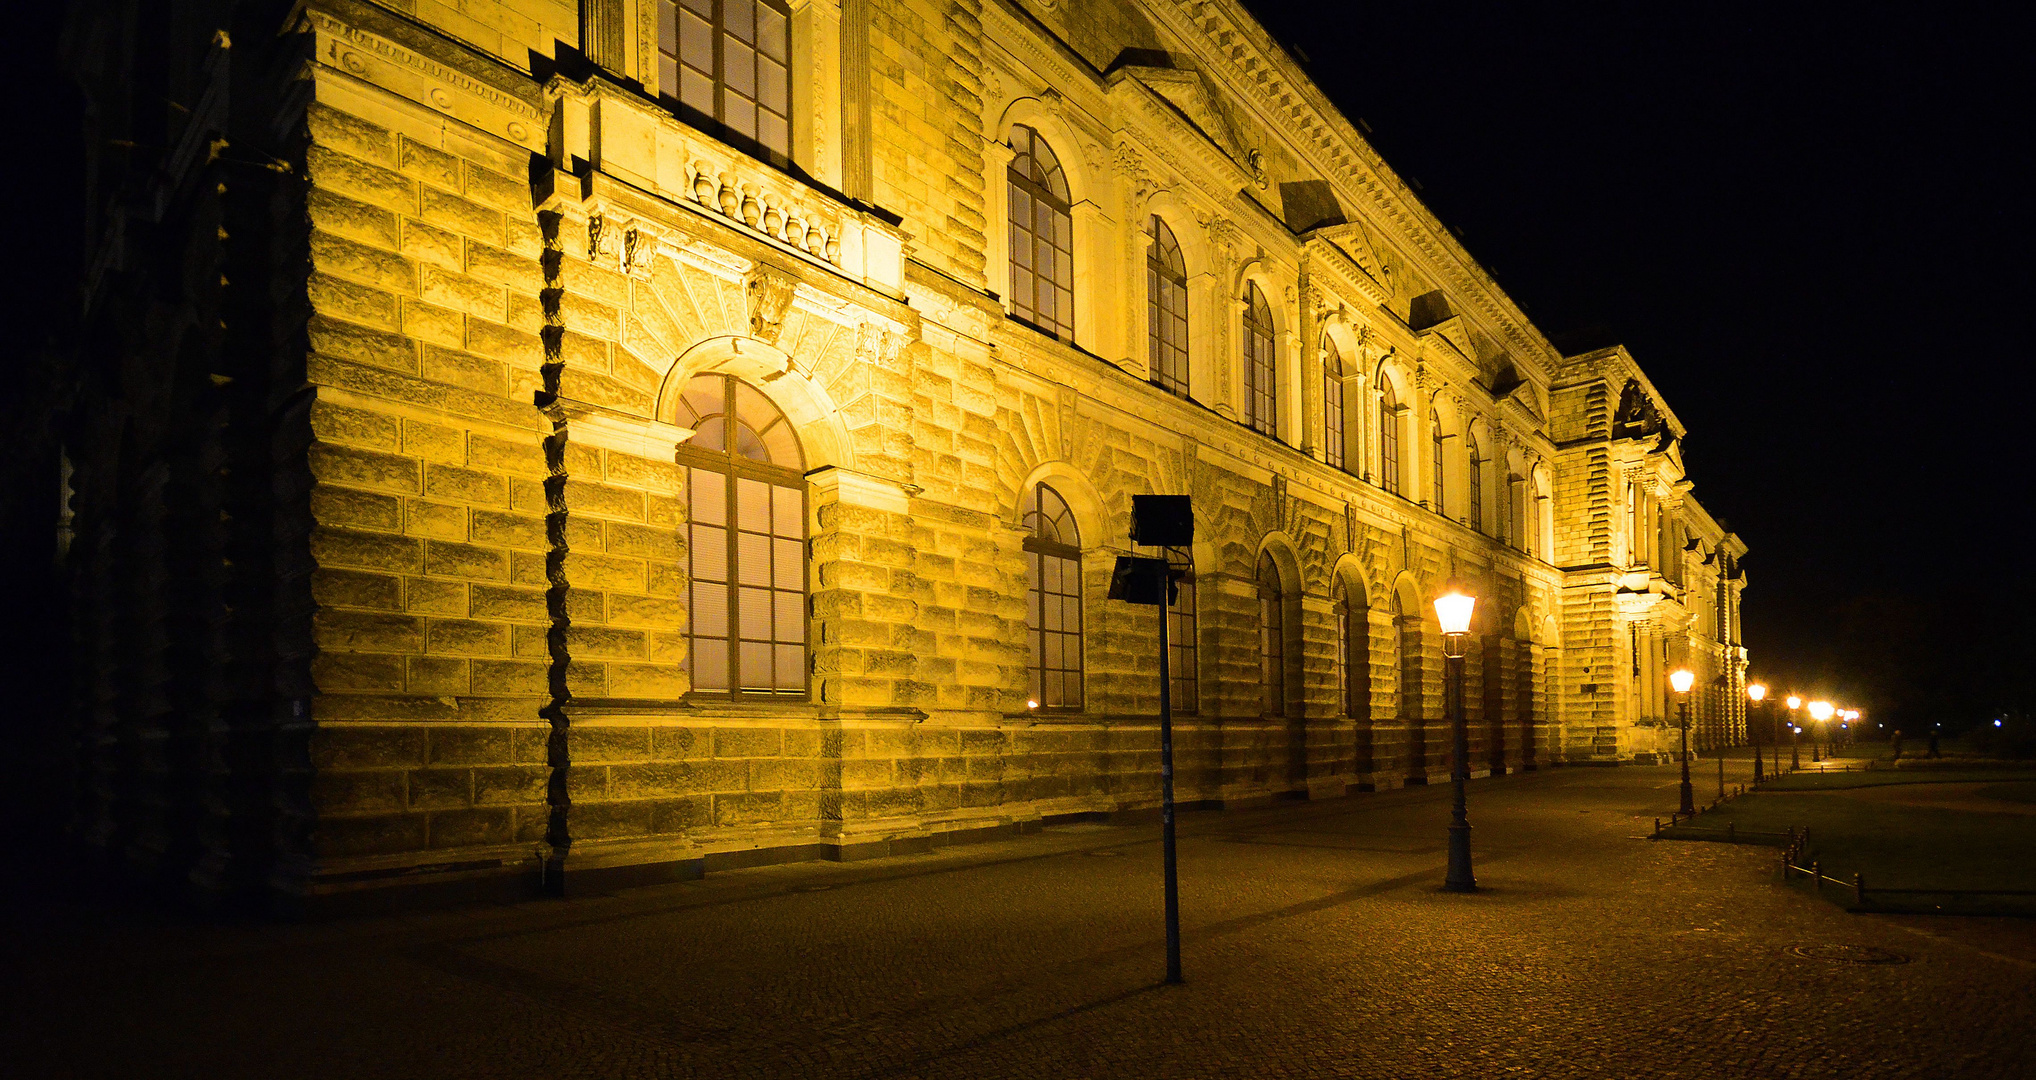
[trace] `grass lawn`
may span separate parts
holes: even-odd
[[[1732,823],[1739,834],[1781,833],[1792,827],[1808,827],[1812,839],[1808,857],[1820,861],[1825,875],[1849,882],[1855,873],[1863,874],[1870,894],[1874,887],[2036,891],[2036,815],[1933,808],[1848,796],[1844,790],[1889,784],[1989,782],[1983,788],[1946,788],[1946,793],[1971,793],[2018,802],[2036,801],[2036,776],[1976,771],[1968,773],[1939,773],[1928,777],[1861,773],[1789,778],[1790,790],[1767,789],[1732,800],[1664,836],[1713,837]],[[2036,896],[1955,901],[1943,895],[1874,899],[1876,906],[2036,915]],[[1828,887],[1827,897],[1851,903],[1851,891]]]

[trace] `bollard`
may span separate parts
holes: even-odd
[[[1661,824],[1660,820],[1657,816],[1654,820],[1654,835],[1658,838],[1661,831]]]
[[[1863,875],[1859,873],[1855,873],[1854,887],[1855,891],[1855,899],[1858,906],[1865,906],[1866,902],[1865,893],[1866,892],[1863,881]]]
[[[1736,822],[1728,822],[1726,829],[1728,842],[1736,842]]]
[[[1810,871],[1813,889],[1821,893],[1821,885],[1823,878],[1821,874],[1821,860],[1815,860],[1810,865]]]

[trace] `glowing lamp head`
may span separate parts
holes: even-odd
[[[1746,692],[1749,699],[1756,703],[1763,701],[1767,694],[1767,689],[1763,684],[1754,683],[1747,685]]]
[[[1993,722],[1993,726],[1999,728],[2003,726],[2003,721],[1997,718]]]
[[[1802,699],[1798,696],[1794,695],[1790,695],[1785,699],[1787,707],[1791,710],[1795,710],[1801,707],[1802,703]]]
[[[1830,703],[1823,701],[1813,701],[1807,706],[1812,719],[1821,722],[1830,719],[1834,712],[1834,708]]]
[[[1695,678],[1694,673],[1686,669],[1678,669],[1669,676],[1671,685],[1677,694],[1686,694],[1691,689]]]
[[[1447,592],[1435,599],[1434,604],[1441,630],[1445,634],[1464,634],[1469,632],[1476,598],[1465,593],[1458,587],[1452,585]]]
[[[1027,705],[1028,709],[1037,709],[1040,703],[1036,700],[1028,700]]]

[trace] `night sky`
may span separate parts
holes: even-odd
[[[2030,402],[2031,124],[2028,33],[2002,15],[1935,5],[1861,5],[1842,12],[1772,4],[1467,6],[1250,0],[1271,31],[1308,53],[1304,62],[1329,98],[1373,127],[1372,142],[1540,326],[1560,344],[1626,343],[1690,431],[1684,448],[1696,497],[1749,543],[1746,635],[1758,674],[1779,681],[1860,681],[1860,647],[1833,656],[1831,626],[1848,619],[1855,638],[1877,634],[1865,606],[1893,596],[1901,610],[1929,612],[1927,635],[1974,617],[2021,627],[2028,613],[2004,610],[1978,582],[2029,581]]]

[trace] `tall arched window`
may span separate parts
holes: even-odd
[[[781,0],[657,0],[660,19],[658,93],[686,113],[740,142],[751,142],[782,162],[788,156],[790,99],[788,12]]]
[[[1432,467],[1432,511],[1439,515],[1446,515],[1446,503],[1445,464],[1444,449],[1446,437],[1437,411],[1432,408],[1430,417],[1432,449],[1431,459]]]
[[[1050,486],[1036,485],[1022,523],[1031,531],[1023,542],[1029,574],[1028,623],[1030,646],[1030,696],[1041,708],[1075,710],[1082,706],[1082,634],[1080,541],[1076,523],[1065,501]]]
[[[1381,485],[1387,492],[1397,495],[1401,493],[1400,408],[1391,382],[1382,377],[1378,425],[1381,456]]]
[[[1262,713],[1267,716],[1283,716],[1285,709],[1285,664],[1284,615],[1285,597],[1278,568],[1269,553],[1262,553],[1257,569],[1257,589],[1260,611],[1259,621],[1262,700]]]
[[[1198,711],[1198,636],[1195,577],[1190,556],[1185,549],[1171,548],[1165,551],[1177,583],[1176,593],[1168,609],[1169,659],[1169,680],[1171,684],[1171,706],[1176,713],[1191,714]]]
[[[1063,170],[1050,147],[1032,128],[1021,125],[1013,128],[1010,145],[1015,152],[1008,174],[1010,288],[1015,316],[1064,340],[1073,338],[1072,307],[1073,256],[1070,194]]]
[[[1358,602],[1359,590],[1353,589],[1348,581],[1339,582],[1339,593],[1336,608],[1338,622],[1343,716],[1356,719],[1368,719],[1370,710],[1369,625],[1366,607]]]
[[[1277,437],[1277,406],[1272,313],[1261,289],[1254,283],[1248,283],[1244,294],[1243,339],[1243,355],[1246,421],[1253,430]]]
[[[1339,351],[1333,340],[1326,339],[1323,355],[1324,403],[1324,447],[1326,464],[1342,470],[1349,459],[1344,406],[1344,365]]]
[[[804,696],[807,692],[806,635],[805,485],[802,452],[789,421],[760,391],[727,375],[707,374],[691,378],[681,395],[676,423],[697,433],[675,452],[684,473],[689,509],[687,529],[690,576],[689,668],[695,691],[732,696]]]
[[[1149,218],[1148,237],[1148,326],[1150,379],[1153,383],[1178,396],[1188,397],[1190,392],[1187,335],[1187,277],[1182,252],[1171,231],[1156,214]]]
[[[1485,466],[1475,434],[1466,432],[1467,458],[1467,520],[1473,529],[1481,533],[1485,530],[1482,494],[1482,473]]]

